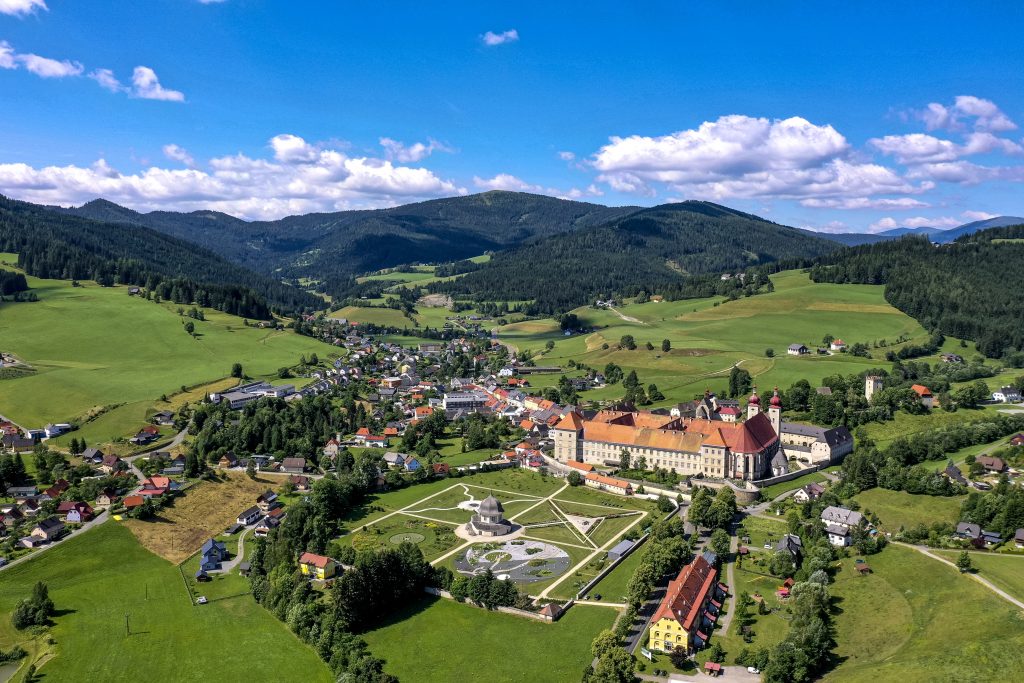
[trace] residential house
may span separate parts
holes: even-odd
[[[1024,528],[1020,528],[1015,531],[1014,541],[1017,548],[1024,548]]]
[[[1024,446],[1024,434],[1018,433],[1011,438],[1009,442],[1011,446]]]
[[[987,473],[1001,473],[1007,470],[1007,464],[1001,458],[993,456],[983,456],[985,455],[976,457],[976,461],[984,468]]]
[[[76,502],[66,501],[60,503],[57,509],[57,513],[68,523],[83,523],[92,519],[94,512],[91,506],[84,502]]]
[[[254,506],[240,513],[236,519],[237,524],[249,525],[254,523],[259,520],[261,514],[260,507]]]
[[[238,459],[233,452],[228,452],[220,458],[218,462],[218,466],[222,468],[232,468],[238,466]]]
[[[1011,386],[1003,386],[992,394],[993,401],[1004,403],[1018,403],[1022,401],[1022,397],[1019,391],[1015,388]]]
[[[266,537],[271,530],[279,526],[281,522],[281,515],[268,514],[259,521],[254,528],[253,533],[255,537]],[[271,512],[279,512],[275,510]]]
[[[839,339],[834,339],[830,344],[830,351],[843,351],[847,348],[847,344],[843,340]]]
[[[704,647],[708,640],[708,635],[717,620],[724,594],[724,586],[717,581],[716,556],[711,551],[706,551],[682,569],[675,579],[669,582],[665,595],[651,620],[650,633],[647,650],[670,653],[678,647],[691,653]]]
[[[934,405],[934,397],[930,389],[925,386],[917,384],[913,384],[911,388],[919,397],[921,404],[930,410]]]
[[[36,445],[36,441],[31,438],[23,437],[17,434],[5,434],[0,441],[4,451],[12,453],[20,453],[32,451]]]
[[[171,490],[171,482],[169,478],[165,476],[154,476],[146,479],[142,482],[142,486],[138,493],[144,497],[148,498],[159,497]]]
[[[306,467],[306,458],[292,457],[290,458],[285,458],[282,462],[281,471],[291,474],[304,474]]]
[[[272,509],[279,506],[278,497],[276,493],[268,489],[257,498],[257,506],[263,513],[268,512]]]
[[[796,356],[805,355],[810,352],[807,346],[800,344],[791,344],[787,349],[787,354]]]
[[[220,564],[228,559],[228,552],[226,546],[223,542],[213,539],[209,539],[203,545],[201,549],[200,568],[202,572],[220,570]]]
[[[951,459],[947,461],[947,465],[943,471],[943,475],[949,479],[964,486],[968,485],[968,482],[959,468],[955,465]]]
[[[127,468],[126,463],[116,455],[112,454],[107,454],[103,456],[100,466],[101,471],[109,475]]]
[[[109,506],[116,502],[117,498],[116,492],[112,489],[105,489],[97,495],[96,504],[102,506]]]
[[[59,537],[64,530],[65,526],[63,521],[55,517],[40,520],[32,530],[30,535],[44,542],[50,542]]]
[[[448,463],[440,462],[438,463],[434,463],[431,465],[434,475],[439,477],[448,476],[450,473],[450,466]]]
[[[784,551],[789,552],[793,558],[794,566],[799,564],[803,555],[803,550],[802,541],[799,536],[791,534],[785,534],[775,546],[775,552]]]
[[[129,495],[122,500],[124,508],[129,511],[141,506],[145,502],[145,498],[140,495]]]
[[[70,486],[69,482],[63,479],[59,479],[50,487],[46,489],[43,493],[51,499],[58,499]]]
[[[84,449],[81,455],[84,463],[98,465],[102,463],[105,455],[101,450],[91,447]]]
[[[168,411],[161,411],[154,414],[152,418],[153,422],[159,425],[172,425],[174,420],[174,416],[172,412]]]
[[[311,487],[309,477],[301,475],[291,475],[288,480],[295,488],[296,491],[302,492],[309,491]]]
[[[337,562],[331,558],[313,553],[305,552],[299,557],[299,565],[302,575],[312,579],[323,580],[329,579],[335,576],[337,568]]]
[[[801,504],[811,501],[816,500],[824,493],[825,489],[820,483],[810,483],[797,490],[793,495],[794,501]]]
[[[852,544],[852,531],[859,528],[864,522],[863,515],[859,512],[836,506],[828,506],[821,512],[821,520],[825,526],[830,543],[844,547]]]
[[[406,454],[394,452],[386,452],[383,457],[383,459],[387,466],[392,467],[404,467],[406,459],[410,456]]]
[[[975,540],[981,538],[982,532],[980,525],[967,522],[959,522],[955,530],[954,536],[965,540]]]

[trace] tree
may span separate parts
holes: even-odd
[[[623,387],[630,389],[636,389],[639,385],[639,379],[637,374],[635,370],[631,370],[629,374],[625,378],[622,383]]]
[[[730,550],[731,537],[724,529],[719,528],[714,530],[710,538],[710,545],[712,550],[716,554],[720,561],[725,561]]]
[[[765,349],[764,355],[768,358],[772,358],[776,355],[775,354],[774,350],[772,348],[769,348]]]
[[[546,344],[545,342],[545,347],[546,351],[550,351],[554,349],[555,343],[553,340],[547,340]]]
[[[632,350],[636,350],[636,343],[633,335],[625,334],[620,339],[620,347],[624,349]]]
[[[623,448],[620,453],[619,463],[620,469],[625,470],[631,469],[631,457],[630,452],[627,448]]]
[[[239,378],[243,378],[243,368],[242,363],[236,362],[232,365],[231,372],[231,377]]]
[[[195,324],[190,320],[184,324],[184,329],[189,335],[193,335],[195,331]]]
[[[590,683],[635,683],[635,669],[636,663],[632,655],[619,647],[606,652],[603,656],[599,658],[593,674],[590,678]]]
[[[686,648],[682,646],[677,646],[669,653],[669,658],[675,668],[680,669],[686,669],[690,664],[688,652]]]
[[[714,662],[721,663],[725,660],[725,654],[720,643],[717,640],[713,642],[709,651],[709,659]]]
[[[668,353],[671,349],[671,343],[669,339],[663,339],[661,343],[661,351]]]
[[[620,647],[620,640],[616,633],[610,629],[605,629],[599,633],[592,643],[592,653],[595,658],[600,658],[610,651]]]
[[[665,400],[665,395],[658,389],[657,385],[653,383],[649,385],[647,393],[647,398],[652,402],[662,401]]]
[[[255,480],[257,474],[254,459],[250,458],[246,466],[246,474],[250,479]]]
[[[969,554],[966,550],[961,552],[957,559],[956,564],[957,567],[962,574],[972,570],[972,562]]]
[[[583,478],[581,474],[577,470],[572,470],[567,477],[567,481],[569,485],[574,487],[579,486],[583,484]]]
[[[11,618],[12,624],[16,629],[23,629],[32,626],[39,626],[46,625],[54,612],[54,605],[48,594],[48,586],[42,582],[38,582],[34,585],[31,597],[22,600],[17,604]]]

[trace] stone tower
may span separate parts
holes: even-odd
[[[864,393],[866,400],[870,403],[874,394],[883,388],[882,378],[878,376],[865,376],[865,384]]]

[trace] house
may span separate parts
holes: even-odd
[[[1018,433],[1011,438],[1009,442],[1011,446],[1020,446],[1024,445],[1024,434]]]
[[[282,463],[281,471],[291,474],[303,474],[306,468],[306,462],[305,458],[292,457],[290,458],[285,458]]]
[[[112,489],[105,489],[97,495],[96,504],[102,506],[111,506],[117,499],[116,492]]]
[[[712,552],[706,551],[682,569],[675,579],[669,583],[664,597],[651,621],[648,651],[670,652],[680,647],[691,653],[706,646],[710,632],[718,618],[724,593],[722,585],[717,582],[716,557]]]
[[[218,462],[218,466],[222,468],[232,468],[238,466],[238,458],[232,452],[228,452],[220,458]]]
[[[334,577],[337,569],[337,562],[331,558],[324,556],[306,552],[299,557],[299,565],[302,575],[313,579],[324,580]]]
[[[112,454],[108,454],[103,456],[100,468],[105,474],[112,474],[127,468],[127,466],[121,458]]]
[[[98,465],[102,463],[105,455],[101,450],[91,447],[84,449],[81,455],[83,462],[90,464]]]
[[[950,458],[942,474],[950,480],[965,486],[969,483],[959,468],[955,465]]]
[[[92,519],[94,512],[90,505],[84,502],[74,502],[67,501],[60,503],[57,509],[58,514],[63,517],[67,523],[81,523],[86,522]]]
[[[930,389],[925,386],[917,384],[911,385],[911,390],[915,392],[918,396],[922,405],[929,409],[933,408],[934,402],[934,398]]]
[[[404,467],[406,459],[410,457],[406,454],[394,452],[386,452],[383,457],[383,459],[387,466],[392,467]]]
[[[161,411],[154,414],[152,418],[153,422],[160,425],[172,425],[174,416],[172,412],[168,411]]]
[[[310,490],[310,481],[309,477],[301,475],[291,475],[288,480],[295,488],[296,491],[304,492]]]
[[[266,537],[271,530],[279,526],[281,522],[281,517],[278,515],[268,514],[259,521],[254,528],[253,533],[255,537]]]
[[[70,486],[69,482],[63,479],[60,479],[50,487],[46,489],[43,493],[51,499],[58,499]]]
[[[439,463],[434,463],[431,465],[433,472],[434,476],[448,476],[450,473],[450,465],[447,463],[441,462]]]
[[[633,490],[631,484],[627,481],[617,479],[596,473],[597,472],[590,472],[585,475],[584,480],[585,485],[590,487],[623,495],[633,495]]]
[[[987,473],[1001,473],[1007,470],[1007,464],[1001,458],[993,456],[983,456],[985,455],[976,457],[976,461],[984,468]]]
[[[123,500],[123,504],[126,510],[132,510],[143,505],[146,499],[139,495],[128,495]]]
[[[980,539],[982,535],[982,531],[980,525],[967,522],[959,522],[953,536],[966,540],[972,540]]]
[[[138,493],[146,497],[158,497],[163,495],[171,489],[171,482],[169,478],[165,476],[154,476],[145,479],[142,483],[142,487]]]
[[[405,461],[404,466],[407,471],[412,472],[418,471],[422,466],[420,462],[414,457],[409,456]]]
[[[261,511],[266,512],[279,505],[277,494],[268,489],[256,499],[257,505]]]
[[[844,547],[852,544],[852,531],[859,528],[864,522],[863,515],[859,512],[836,506],[828,506],[821,512],[821,520],[824,525],[830,542],[834,545]]]
[[[58,538],[65,528],[64,522],[55,517],[40,520],[32,530],[30,535],[44,542],[49,542]]]
[[[237,515],[236,522],[243,525],[249,525],[255,523],[259,518],[261,514],[260,507],[254,506]]]
[[[801,561],[803,551],[802,541],[799,536],[791,534],[785,534],[775,546],[775,552],[784,551],[789,552],[793,558],[795,566]]]
[[[228,552],[224,543],[213,539],[208,539],[203,545],[200,551],[201,555],[200,560],[200,569],[203,571],[212,571],[219,570],[221,562],[228,560]]]
[[[787,349],[787,354],[796,356],[805,355],[809,353],[809,348],[802,344],[791,344]]]
[[[2,445],[4,450],[13,453],[19,453],[31,451],[34,449],[36,443],[34,439],[23,437],[17,434],[5,434],[2,438]]]
[[[1015,388],[1011,386],[1003,386],[992,394],[993,401],[1004,403],[1018,403],[1022,401],[1022,397],[1019,391]]]
[[[825,489],[821,484],[815,483],[810,483],[799,489],[794,493],[793,498],[795,502],[802,504],[811,501],[816,500],[824,493]]]
[[[839,339],[835,339],[830,343],[829,347],[831,351],[843,351],[847,348],[847,344],[843,340]]]
[[[986,545],[999,545],[1003,540],[999,532],[987,530],[982,530],[981,539]]]
[[[1024,548],[1024,528],[1020,528],[1015,531],[1014,541],[1017,548]]]

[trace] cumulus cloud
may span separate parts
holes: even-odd
[[[42,78],[61,78],[81,75],[84,70],[83,65],[75,61],[54,59],[30,53],[17,53],[13,47],[6,41],[0,41],[0,68],[12,70],[22,68]]]
[[[918,133],[903,135],[891,135],[869,140],[869,144],[885,154],[896,157],[899,163],[910,165],[914,164],[952,161],[965,156],[998,152],[1013,155],[1024,153],[1024,148],[1014,141],[998,137],[988,132],[973,132],[968,135],[962,145],[926,134]]]
[[[47,6],[44,0],[0,0],[0,13],[15,16],[23,16],[34,12],[38,9],[47,10]]]
[[[516,29],[511,29],[498,33],[488,31],[480,37],[483,43],[488,46],[497,46],[508,43],[519,41],[519,35]]]
[[[929,227],[943,229],[955,227],[960,225],[961,221],[954,217],[924,217],[918,216],[897,220],[891,217],[885,217],[877,221],[869,226],[869,232],[874,233],[885,231],[900,227],[916,228]]]
[[[132,93],[135,98],[181,102],[186,99],[182,92],[165,88],[161,85],[157,76],[153,69],[145,66],[135,66],[132,78],[133,88]]]
[[[407,146],[403,143],[387,137],[381,137],[378,142],[385,150],[385,158],[403,163],[417,162],[429,156],[436,151],[449,153],[453,152],[451,147],[430,138],[427,143],[417,142]]]
[[[807,198],[800,201],[801,205],[806,207],[850,210],[865,209],[876,209],[897,210],[923,208],[931,205],[927,203],[910,197],[890,198],[851,197],[847,198]]]
[[[1003,132],[1017,129],[1017,125],[990,100],[968,95],[956,96],[953,104],[948,106],[938,103],[929,103],[923,110],[912,112],[913,116],[923,121],[928,130],[963,130],[969,122],[975,130],[997,132]]]
[[[101,68],[92,70],[88,75],[89,78],[94,80],[103,88],[111,92],[126,92],[130,89],[126,87],[117,79],[112,70],[104,68]]]
[[[574,161],[576,157],[575,153],[568,151],[559,151],[558,154],[559,159],[569,162]]]
[[[968,210],[961,213],[961,216],[968,221],[977,221],[986,220],[992,218],[994,218],[998,215],[982,211]]]
[[[167,158],[181,163],[191,168],[195,166],[195,160],[185,149],[176,144],[169,144],[162,147],[162,151]]]
[[[38,168],[22,163],[0,164],[0,193],[37,203],[64,205],[79,204],[99,196],[141,210],[219,210],[251,219],[275,219],[290,214],[388,206],[422,199],[466,193],[465,189],[435,175],[429,169],[397,165],[386,159],[350,157],[335,148],[312,145],[295,135],[278,135],[269,142],[274,158],[253,158],[241,153],[209,159],[209,172],[195,168],[176,169],[152,167],[131,174],[113,168],[103,159],[89,166],[51,166]],[[192,157],[177,145],[168,145],[163,151],[178,162]]]
[[[531,184],[513,175],[505,173],[500,173],[491,178],[482,178],[474,175],[473,182],[476,187],[486,190],[500,190],[537,193],[542,193],[544,189],[542,186]]]

